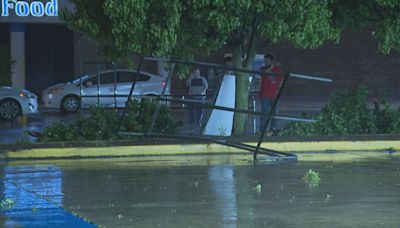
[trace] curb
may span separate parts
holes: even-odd
[[[65,147],[56,146],[41,148],[33,144],[33,146],[25,145],[21,148],[6,149],[0,152],[0,159],[5,160],[17,160],[21,159],[28,160],[44,159],[87,158],[130,157],[146,157],[169,156],[228,155],[237,155],[251,158],[252,154],[247,151],[212,143],[210,144],[191,144],[187,143],[179,144],[159,144],[155,145],[149,144],[144,145],[136,143],[135,145],[103,145],[93,146],[93,145]],[[283,152],[292,152],[298,156],[298,161],[351,161],[363,159],[386,158],[391,158],[400,156],[400,140],[387,140],[365,141],[306,141],[296,142],[292,141],[288,142],[266,142],[262,143],[262,147]],[[252,142],[248,142],[249,145],[255,145],[258,143]]]

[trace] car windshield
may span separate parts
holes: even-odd
[[[88,78],[90,76],[86,75],[80,78],[74,79],[76,80],[71,81],[71,83],[78,83],[81,79],[82,81]]]

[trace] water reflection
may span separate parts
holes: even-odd
[[[208,171],[208,179],[210,183],[211,189],[215,197],[214,205],[217,211],[221,217],[223,221],[222,227],[227,227],[231,228],[236,227],[237,217],[238,215],[236,201],[236,194],[234,178],[233,167],[231,166],[224,166],[220,167],[211,167]]]
[[[4,186],[3,212],[9,219],[3,224],[7,227],[12,227],[19,225],[26,227],[58,227],[73,226],[77,225],[87,227],[85,222],[66,211],[62,207],[63,198],[62,187],[62,172],[60,168],[56,166],[10,166],[4,168],[3,188]]]
[[[4,226],[22,225],[29,227],[41,226],[48,227],[82,227],[88,223],[77,225],[70,221],[83,222],[63,209],[75,212],[99,225],[109,227],[270,227],[400,227],[400,162],[395,160],[385,162],[340,164],[308,163],[249,165],[234,166],[229,164],[196,166],[189,165],[177,166],[142,166],[126,158],[113,160],[67,161],[59,165],[19,166],[7,167],[3,169],[2,178],[3,199],[11,198],[16,203],[10,208],[2,211],[9,219]],[[321,181],[318,187],[311,187],[302,181],[302,177],[310,168],[320,173]],[[260,184],[260,189],[254,188]]]

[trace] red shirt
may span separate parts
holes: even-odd
[[[271,70],[271,72],[275,74],[273,75],[269,74],[266,72],[262,73],[261,78],[261,86],[259,94],[260,99],[261,98],[267,98],[273,100],[276,98],[279,88],[283,80],[282,72],[280,68],[276,66],[274,66]],[[260,70],[263,71],[263,70],[264,69]]]

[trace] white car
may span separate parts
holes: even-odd
[[[45,106],[51,108],[59,108],[63,111],[70,112],[76,112],[80,107],[85,108],[96,105],[99,105],[103,107],[125,107],[126,102],[131,88],[133,79],[137,72],[134,70],[129,70],[119,69],[117,70],[109,70],[90,75],[86,75],[71,82],[55,85],[45,89],[42,93],[42,100]],[[133,95],[160,95],[162,92],[166,82],[164,77],[157,75],[144,72],[140,72],[137,82],[134,88]],[[169,95],[170,91],[169,86],[165,90],[165,95]]]
[[[6,120],[12,120],[19,116],[37,112],[38,108],[37,96],[33,93],[29,91],[25,90],[17,89],[9,87],[0,87],[0,118]]]

